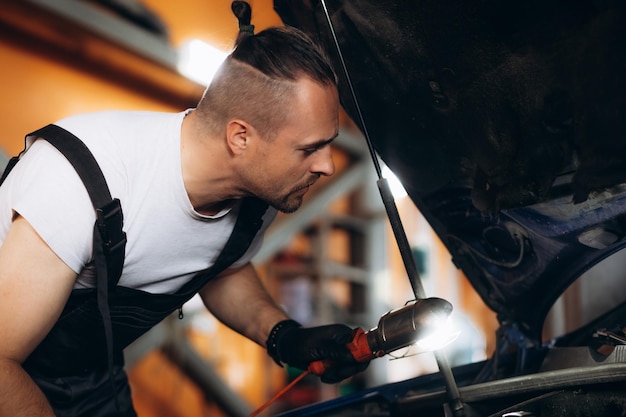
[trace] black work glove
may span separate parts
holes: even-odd
[[[322,360],[328,361],[328,367],[321,376],[321,381],[327,383],[336,383],[366,369],[370,362],[356,362],[347,345],[352,339],[354,331],[346,325],[340,324],[334,324],[308,328],[304,328],[294,320],[284,320],[274,326],[267,341],[267,347],[268,353],[280,367],[283,363],[305,371],[311,362]]]

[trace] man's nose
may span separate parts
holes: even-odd
[[[311,172],[321,175],[328,176],[332,176],[335,171],[335,167],[332,155],[332,149],[330,146],[326,146],[317,152],[317,157],[311,167]]]

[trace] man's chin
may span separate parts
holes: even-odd
[[[277,210],[283,213],[287,214],[292,213],[298,210],[302,204],[303,200],[302,198],[298,198],[290,200],[283,201],[279,204],[269,204]]]

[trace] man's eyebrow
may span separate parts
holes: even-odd
[[[322,139],[320,140],[307,145],[305,148],[320,148],[325,146],[329,144],[335,140],[338,137],[339,133],[335,133],[333,136],[327,139]]]

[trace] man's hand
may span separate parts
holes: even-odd
[[[336,383],[366,369],[370,362],[357,362],[346,345],[352,340],[354,330],[342,324],[335,324],[306,328],[301,327],[298,323],[292,320],[285,320],[275,325],[267,341],[268,352],[278,364],[284,363],[302,370],[306,370],[311,362],[323,360],[329,365],[321,376],[322,383]]]

